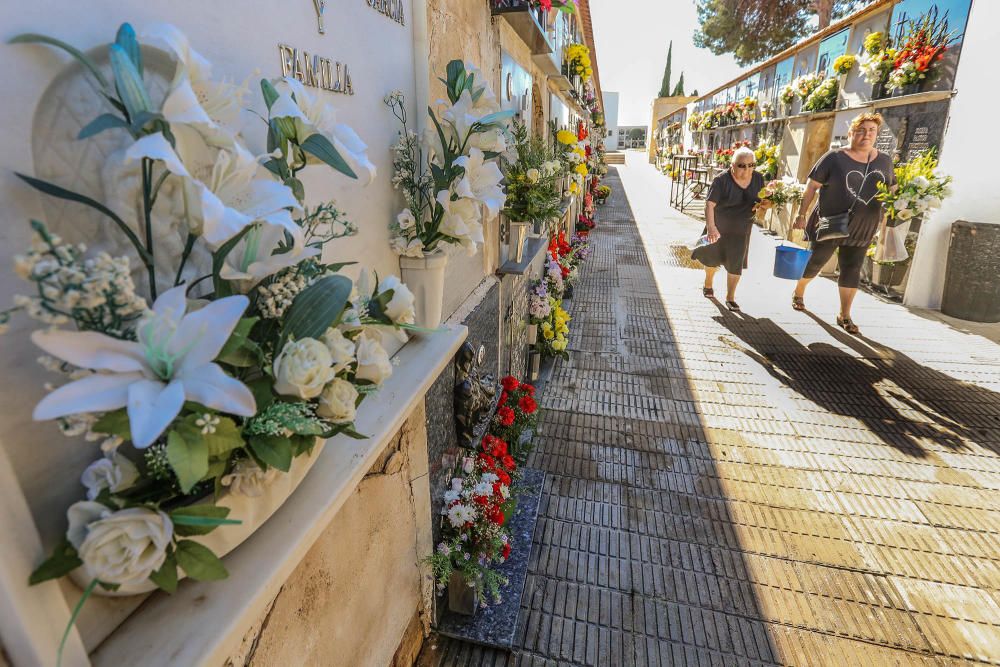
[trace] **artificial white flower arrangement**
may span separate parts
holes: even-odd
[[[472,65],[455,59],[447,66],[447,100],[438,100],[438,111],[427,108],[433,127],[422,139],[407,128],[403,96],[397,90],[384,99],[403,126],[399,143],[394,148],[394,185],[404,193],[406,207],[390,225],[390,243],[394,251],[403,256],[420,257],[440,249],[464,248],[469,255],[474,255],[483,241],[482,204],[494,216],[504,205],[506,197],[501,183],[503,176],[497,164],[498,157],[506,148],[507,123],[514,112],[502,111],[483,74]]]
[[[171,50],[177,68],[162,102],[152,101],[143,72],[143,52],[131,26],[123,23],[109,49],[112,82],[82,53],[52,38],[25,34],[14,41],[45,43],[66,50],[84,65],[110,109],[83,128],[79,140],[113,129],[126,138],[120,170],[132,170],[140,186],[134,222],[93,199],[26,175],[18,176],[41,192],[95,209],[129,241],[132,256],[88,255],[85,247],[68,244],[37,221],[31,248],[16,260],[15,272],[35,286],[36,295],[17,297],[14,308],[0,314],[0,325],[19,309],[49,326],[30,337],[46,354],[42,364],[67,380],[48,394],[34,410],[35,420],[57,420],[64,433],[101,441],[105,454],[82,474],[87,499],[69,507],[67,537],[31,576],[31,584],[66,575],[105,591],[176,590],[180,576],[209,581],[228,576],[221,560],[198,539],[222,525],[241,523],[215,502],[224,493],[255,497],[321,440],[339,434],[362,438],[353,428],[356,407],[393,372],[380,333],[401,335],[413,322],[413,295],[396,277],[373,281],[365,271],[356,283],[320,258],[325,244],[354,230],[330,204],[306,210],[299,172],[310,164],[324,164],[352,178],[375,175],[361,141],[349,127],[335,123],[333,110],[308,94],[297,80],[260,81],[266,109],[267,155],[254,158],[237,127],[246,88],[212,79],[211,68],[176,27],[158,25],[144,35]],[[169,253],[162,209],[183,211],[184,253]],[[133,283],[130,261],[142,265],[142,285]],[[76,332],[57,327],[74,323]]]

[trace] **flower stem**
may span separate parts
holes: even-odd
[[[149,282],[151,300],[156,301],[157,293],[155,267],[151,212],[153,204],[152,182],[153,164],[151,158],[142,158],[143,203],[146,243],[146,250],[148,254],[148,260],[146,264]]]
[[[191,252],[192,252],[193,246],[197,237],[192,233],[189,232],[186,239],[185,245],[178,268],[174,282],[174,286],[180,285],[182,280],[182,273]]]
[[[84,604],[91,594],[99,581],[94,577],[88,585],[74,608],[68,623],[65,629],[60,642],[57,653],[57,667],[61,665],[64,648],[69,635]]]

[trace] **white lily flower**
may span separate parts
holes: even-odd
[[[444,211],[439,231],[444,234],[460,240],[466,239],[476,243],[483,243],[483,235],[478,201],[468,198],[462,198],[452,201],[450,192],[443,190],[438,193],[437,198],[438,203],[443,207]]]
[[[154,24],[142,33],[144,41],[160,42],[172,51],[177,59],[177,67],[162,106],[161,112],[171,127],[171,131],[177,136],[190,128],[198,132],[206,141],[218,146],[231,146],[239,130],[240,115],[247,89],[224,81],[212,81],[211,63],[192,48],[187,37],[172,24]]]
[[[366,154],[367,146],[350,126],[336,122],[336,111],[332,106],[311,95],[297,79],[287,77],[272,82],[279,95],[272,105],[270,111],[270,118],[288,118],[293,120],[295,127],[295,139],[299,144],[313,134],[320,134],[327,138],[357,175],[362,184],[367,185],[374,180],[377,170]],[[307,156],[310,163],[318,163],[316,156]]]
[[[455,159],[454,163],[464,168],[465,174],[455,187],[456,195],[476,200],[485,204],[492,215],[497,215],[506,201],[506,196],[500,183],[503,178],[502,172],[494,161],[486,162],[484,152],[476,148],[472,148],[467,156],[462,156]]]
[[[303,260],[320,254],[320,249],[306,246],[301,229],[296,226],[292,234],[293,246],[285,252],[274,254],[285,240],[286,227],[267,224],[257,224],[231,249],[220,272],[220,276],[226,280],[237,281],[237,290],[245,294],[261,280]]]
[[[120,340],[97,332],[73,332],[60,330],[34,331],[32,341],[47,353],[69,363],[96,372],[54,390],[35,407],[33,418],[40,421],[81,413],[102,412],[127,407],[133,444],[138,448],[146,448],[156,440],[179,413],[185,401],[192,401],[225,413],[246,417],[256,414],[254,397],[245,385],[228,375],[214,362],[249,303],[245,296],[233,296],[217,300],[194,312],[186,314],[185,286],[181,285],[161,294],[138,328],[138,342]]]
[[[289,209],[302,210],[291,189],[275,180],[241,144],[235,143],[231,149],[215,148],[199,140],[178,142],[176,152],[161,132],[141,137],[125,153],[125,162],[146,157],[161,161],[170,172],[184,179],[186,200],[192,232],[202,236],[209,246],[216,249],[251,224],[259,221],[285,228],[294,233],[298,226],[294,223]]]

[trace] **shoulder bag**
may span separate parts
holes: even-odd
[[[815,233],[815,240],[819,242],[850,237],[849,226],[851,216],[861,193],[859,192],[854,193],[854,201],[847,212],[826,217],[819,215]],[[864,186],[868,175],[872,159],[870,153],[860,188]]]

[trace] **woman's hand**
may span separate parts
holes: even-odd
[[[792,227],[794,229],[805,229],[806,225],[806,219],[805,215],[800,213],[796,217],[794,223]]]
[[[720,234],[717,228],[714,224],[708,224],[707,229],[707,236],[710,243],[714,243],[718,241],[720,237]]]

